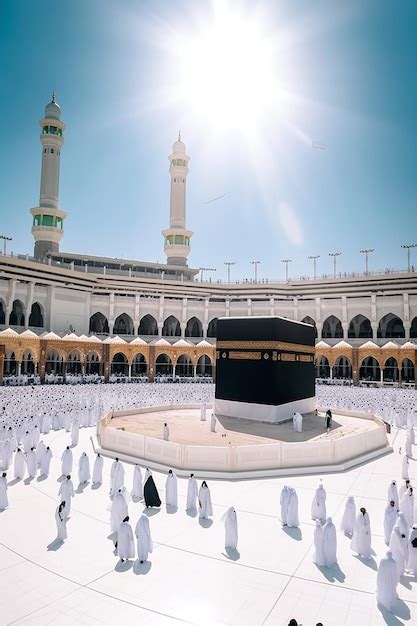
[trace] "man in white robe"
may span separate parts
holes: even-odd
[[[135,531],[135,535],[137,539],[137,557],[140,563],[147,561],[149,553],[153,553],[153,543],[150,530],[149,520],[146,515],[141,515],[136,525]]]
[[[387,610],[391,612],[398,597],[397,591],[397,587],[399,580],[398,570],[397,565],[390,551],[387,551],[386,556],[381,559],[378,569],[377,576],[377,602]]]
[[[41,465],[41,461],[46,448],[46,447],[43,441],[40,441],[36,449],[36,454],[37,466],[39,469]]]
[[[168,426],[167,423],[164,423],[163,430],[163,440],[168,441],[169,441],[170,431]]]
[[[316,491],[312,502],[311,511],[311,516],[313,520],[320,519],[324,523],[326,516],[326,501],[327,495],[323,485],[321,483]]]
[[[399,507],[399,496],[398,491],[397,484],[395,480],[393,480],[390,484],[388,488],[388,502],[394,501],[395,505],[395,509]]]
[[[41,460],[40,471],[40,475],[43,476],[47,476],[49,475],[51,459],[52,459],[52,452],[49,446],[47,446],[44,452]]]
[[[297,412],[296,415],[296,431],[301,434],[302,430],[303,417],[301,413]]]
[[[352,537],[354,530],[354,526],[356,515],[356,506],[355,501],[353,496],[349,496],[346,501],[344,513],[341,522],[340,529],[348,536]]]
[[[404,480],[409,479],[409,460],[406,454],[403,455],[402,466],[402,477]]]
[[[125,474],[124,467],[117,457],[112,465],[110,479],[111,477],[110,497],[113,497],[118,490],[124,486],[124,478]]]
[[[73,456],[72,452],[69,447],[68,445],[65,450],[63,452],[61,457],[62,465],[61,474],[64,476],[71,474],[73,463]]]
[[[416,577],[417,575],[417,525],[415,525],[410,531],[408,539],[408,558],[406,566],[406,570]]]
[[[117,540],[117,555],[122,563],[126,560],[130,559],[135,557],[135,549],[133,533],[132,529],[129,522],[129,518],[127,515],[119,525]]]
[[[284,485],[284,486],[281,491],[280,498],[280,502],[281,522],[282,526],[286,526],[287,524],[288,508],[288,504],[290,495],[288,486]]]
[[[400,486],[399,493],[399,502],[403,497],[409,490],[410,486],[411,486],[410,479],[406,479],[402,485]]]
[[[216,416],[212,411],[210,422],[210,431],[214,433],[216,432],[216,428],[217,420]]]
[[[325,564],[328,568],[337,562],[337,541],[336,530],[335,526],[332,521],[331,517],[328,517],[325,524],[323,525],[322,544],[322,548]]]
[[[298,497],[296,491],[293,487],[289,487],[288,490],[289,494],[287,512],[287,526],[297,528],[299,527],[298,506]]]
[[[206,417],[207,405],[205,402],[202,402],[201,406],[200,417],[200,421],[206,421]]]
[[[24,454],[19,447],[15,453],[14,462],[14,479],[23,479],[24,475],[25,475],[26,461]]]
[[[6,509],[9,505],[7,493],[7,475],[4,471],[0,477],[0,510],[2,510]]]
[[[413,489],[414,488],[410,487],[407,493],[404,494],[400,501],[400,509],[402,513],[403,513],[409,527],[413,526],[414,520],[414,498]]]
[[[87,483],[90,479],[90,468],[89,459],[85,451],[80,456],[78,468],[79,484],[83,484]]]
[[[37,464],[36,453],[35,448],[32,447],[30,451],[28,452],[26,460],[28,475],[31,479],[35,477],[37,473]]]
[[[323,528],[320,519],[316,519],[314,533],[314,544],[315,550],[313,556],[313,561],[317,566],[321,567],[325,566],[325,560],[323,550]]]
[[[371,540],[371,532],[369,515],[364,507],[361,507],[360,511],[357,516],[355,521],[353,538],[350,545],[352,550],[363,557],[368,558],[372,555]]]
[[[293,430],[296,431],[297,431],[297,415],[295,411],[293,414]]]
[[[74,416],[72,425],[71,430],[71,439],[72,445],[73,447],[77,445],[78,445],[79,437],[79,430],[80,424],[78,416]]]
[[[178,506],[177,480],[177,477],[174,472],[170,469],[167,476],[165,488],[166,488],[166,505],[173,508],[177,508]]]
[[[103,463],[103,459],[99,453],[97,453],[93,468],[92,482],[95,486],[96,485],[102,484]]]
[[[384,536],[387,547],[389,544],[392,531],[397,519],[398,509],[396,508],[394,500],[391,500],[385,509],[384,518]]]
[[[398,574],[400,578],[403,575],[408,558],[408,536],[402,532],[400,527],[397,522],[393,528],[390,539],[389,546],[393,558],[397,565],[398,569]]]
[[[193,473],[191,473],[188,481],[187,490],[186,506],[186,510],[197,510],[197,503],[196,505],[198,494],[198,485]]]
[[[203,481],[199,491],[198,497],[199,503],[199,517],[202,519],[207,519],[213,515],[213,511],[210,491],[206,482],[207,481]]]
[[[131,497],[137,499],[143,499],[143,481],[142,474],[140,466],[136,464],[133,471],[133,484],[131,493]]]
[[[111,516],[110,520],[112,532],[118,532],[119,527],[123,519],[128,516],[128,507],[125,499],[120,488],[117,493],[115,493],[111,506]]]
[[[71,500],[75,495],[73,486],[70,475],[67,475],[63,482],[61,483],[58,494],[60,497],[61,502],[65,502],[65,506],[63,510],[63,513],[66,519],[68,518],[70,514],[71,504]]]
[[[238,538],[238,534],[237,515],[234,507],[230,507],[226,512],[221,518],[224,523],[225,527],[225,547],[233,550],[237,549]]]
[[[58,506],[55,513],[55,518],[57,529],[57,539],[64,541],[67,537],[66,523],[65,510],[65,503],[63,500]]]

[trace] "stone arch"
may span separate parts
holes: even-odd
[[[0,325],[5,325],[5,313],[6,309],[4,301],[1,298],[0,301]]]
[[[123,376],[127,376],[129,371],[128,360],[127,356],[122,352],[118,352],[113,355],[111,365],[111,374],[119,375]]]
[[[397,359],[393,357],[389,357],[384,363],[383,376],[383,380],[389,382],[397,382],[399,378],[399,372]]]
[[[331,315],[324,320],[322,330],[322,339],[331,338],[333,339],[338,338],[343,338],[343,329],[342,324],[340,319],[333,315]]]
[[[179,320],[175,316],[171,315],[165,319],[163,326],[162,333],[163,336],[173,337],[176,336],[181,337],[181,329]]]
[[[19,299],[15,299],[13,303],[12,312],[11,310],[9,322],[10,326],[25,326],[25,312],[23,304]]]
[[[60,375],[63,373],[63,357],[60,352],[56,349],[51,349],[46,353],[45,372],[48,373],[52,373]]]
[[[75,349],[70,352],[67,357],[66,364],[66,372],[72,374],[77,374],[81,373],[82,369],[82,359],[83,361],[82,355],[80,351]]]
[[[185,336],[188,337],[202,337],[203,335],[202,323],[201,322],[197,317],[193,316],[188,320],[185,331]]]
[[[379,338],[405,338],[405,331],[402,319],[396,315],[392,313],[388,313],[380,319],[378,327],[377,336]]]
[[[23,354],[22,358],[21,369],[22,374],[32,375],[35,373],[36,369],[33,352],[29,349],[26,349]]]
[[[315,332],[315,337],[317,340],[318,335],[317,331],[316,322],[310,316],[306,316],[300,321],[302,322],[314,326]]]
[[[218,337],[217,336],[217,324],[218,318],[216,317],[211,320],[208,325],[207,333],[207,337],[214,338]]]
[[[147,364],[146,359],[144,354],[140,353],[136,353],[133,357],[132,362],[131,373],[132,377],[146,376],[147,372]]]
[[[369,319],[361,314],[359,314],[352,318],[349,325],[348,334],[348,338],[366,338],[373,339],[373,333],[371,323]]]
[[[410,338],[415,339],[417,339],[417,317],[414,317],[411,323],[410,332]]]
[[[212,377],[212,361],[209,355],[203,354],[197,359],[196,374],[198,376],[205,376]]]
[[[350,360],[346,356],[342,355],[337,358],[333,367],[333,378],[342,379],[352,379],[352,365]]]
[[[412,360],[408,358],[406,358],[402,360],[401,379],[405,382],[415,382],[415,366]]]
[[[15,352],[10,350],[6,350],[6,352],[4,362],[4,375],[7,376],[12,375],[16,375],[17,373],[17,365],[18,365]]]
[[[126,313],[122,313],[115,319],[113,331],[114,335],[134,335],[134,327],[132,318]]]
[[[43,309],[38,302],[34,302],[31,307],[31,311],[29,317],[28,325],[31,327],[42,328],[44,327],[44,318]]]
[[[156,320],[151,314],[147,314],[141,318],[140,323],[138,329],[138,335],[153,336],[158,336],[158,325]]]
[[[108,319],[104,315],[104,314],[100,312],[96,312],[90,317],[89,324],[89,334],[104,334],[109,335],[109,328]]]
[[[163,354],[159,354],[155,361],[156,376],[161,375],[168,376],[172,376],[173,370],[173,366],[171,358],[167,354],[161,353]]]
[[[379,362],[373,356],[368,356],[363,359],[360,366],[360,371],[359,375],[361,380],[380,381],[380,371],[381,373]]]
[[[95,374],[101,374],[101,358],[98,352],[94,351],[89,351],[86,356],[86,375]]]
[[[316,377],[319,378],[329,378],[330,376],[330,367],[328,358],[326,356],[322,355],[317,359],[316,364]]]
[[[193,377],[193,366],[191,357],[187,354],[182,354],[177,358],[175,368],[175,375],[183,377]]]

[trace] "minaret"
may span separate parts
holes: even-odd
[[[178,139],[173,146],[173,152],[168,158],[170,162],[170,166],[169,170],[171,178],[170,201],[170,227],[162,232],[165,243],[164,250],[167,257],[167,263],[182,266],[187,266],[187,258],[190,251],[190,239],[192,235],[192,231],[186,229],[186,178],[188,174],[188,163],[190,158],[186,153],[186,146],[181,140],[181,136],[179,132]]]
[[[61,110],[56,101],[55,92],[53,92],[52,99],[45,108],[45,117],[39,122],[41,129],[42,158],[39,206],[30,210],[33,217],[32,233],[35,240],[34,255],[36,259],[44,259],[50,252],[55,253],[59,252],[59,243],[63,235],[63,223],[67,214],[58,207],[59,187],[60,157],[62,144],[64,143],[63,134],[66,125],[60,120]]]

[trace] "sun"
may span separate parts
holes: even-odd
[[[276,103],[278,90],[277,75],[277,65],[273,40],[267,32],[266,26],[258,16],[253,14],[240,14],[230,8],[226,2],[218,2],[213,5],[211,20],[197,28],[195,32],[183,34],[176,58],[178,71],[177,96],[179,101],[193,116],[205,120],[210,127],[218,129],[241,129],[259,124],[266,112]]]

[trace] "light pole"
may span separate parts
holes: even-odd
[[[228,261],[223,263],[227,266],[228,284],[230,284],[230,267],[236,264],[236,262],[234,262]]]
[[[336,278],[336,261],[337,257],[341,255],[343,253],[339,252],[331,252],[333,253],[329,253],[329,256],[333,257],[334,273],[334,278]]]
[[[12,237],[8,237],[3,235],[0,235],[0,239],[4,240],[3,241],[3,253],[4,257],[6,255],[6,251],[7,241],[12,241]]]
[[[412,271],[411,270],[411,260],[410,249],[417,247],[417,244],[401,244],[401,248],[406,249],[407,251],[408,272]]]
[[[374,251],[374,249],[364,249],[359,251],[361,252],[359,253],[365,254],[365,274],[368,275],[368,255]]]
[[[260,262],[259,260],[253,260],[249,262],[253,265],[254,265],[255,275],[255,283],[257,283],[257,267]]]
[[[204,267],[200,267],[199,269],[201,274],[200,278],[201,282],[203,282],[203,278],[204,272],[205,271],[215,272],[217,270],[214,268]]]
[[[320,258],[320,255],[312,255],[308,256],[308,258],[309,260],[313,260],[313,270],[314,280],[316,280],[316,263],[318,258]]]
[[[286,281],[287,283],[289,279],[288,274],[288,267],[290,262],[292,262],[292,259],[283,259],[281,262],[285,264],[286,268]]]

